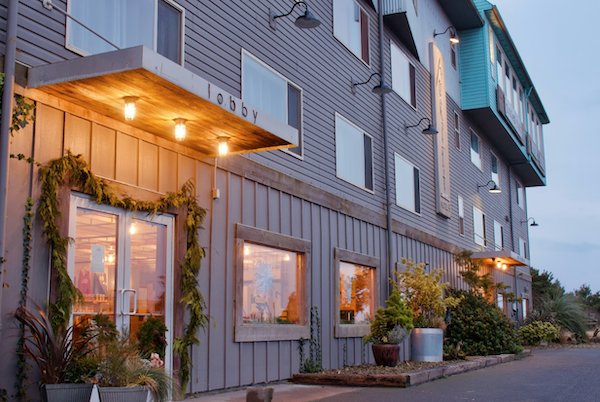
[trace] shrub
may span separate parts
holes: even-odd
[[[370,325],[371,334],[364,338],[364,342],[381,343],[400,343],[392,340],[397,340],[401,334],[397,328],[404,328],[408,334],[413,327],[413,311],[408,307],[397,289],[393,289],[389,299],[386,302],[387,308],[379,307],[376,312],[374,319]]]
[[[165,352],[167,341],[165,336],[167,329],[166,325],[158,318],[150,316],[145,322],[140,325],[136,334],[139,346],[139,351],[143,359],[149,359],[152,353],[158,353],[161,359],[165,359]]]
[[[587,339],[586,331],[588,318],[584,306],[578,297],[571,294],[565,293],[559,288],[553,288],[547,294],[543,296],[526,322],[529,323],[536,321],[550,322],[572,333],[579,340]]]
[[[468,355],[486,355],[506,353],[519,353],[522,349],[514,324],[503,314],[499,308],[487,301],[481,296],[469,292],[453,290],[456,297],[462,295],[460,303],[452,310],[451,321],[446,330],[448,348],[456,347],[462,341],[461,350]]]
[[[560,327],[556,326],[549,322],[536,321],[524,326],[519,329],[519,334],[523,340],[526,344],[533,345],[538,344],[543,341],[552,341],[558,338],[560,334]]]

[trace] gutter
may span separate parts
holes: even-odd
[[[393,260],[393,233],[392,226],[391,203],[390,171],[389,164],[389,154],[387,128],[387,109],[386,94],[382,94],[382,131],[384,143],[385,182],[386,190],[386,211],[388,251],[387,253],[388,261],[388,276],[389,278],[394,267]],[[379,39],[380,67],[380,73],[381,83],[385,82],[385,73],[384,62],[385,64],[384,51],[383,22],[383,0],[378,0]],[[389,291],[389,285],[385,288]],[[386,294],[386,300],[390,294]]]
[[[16,55],[17,31],[18,5],[19,0],[8,0],[7,11],[7,22],[4,65],[5,79],[2,97],[2,118],[0,122],[0,311],[2,311],[2,299],[4,283],[4,264],[6,252],[5,244],[6,242],[6,229],[9,169],[9,156],[10,128],[12,120],[14,90]],[[0,335],[2,332],[2,317],[0,314]]]

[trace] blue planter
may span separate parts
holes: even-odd
[[[438,328],[413,328],[411,336],[411,360],[416,361],[439,362],[443,361],[443,330]]]

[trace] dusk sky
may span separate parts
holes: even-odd
[[[579,1],[568,6],[563,2],[542,0],[492,0],[499,10],[549,116],[550,124],[544,126],[547,187],[527,188],[528,216],[535,218],[539,227],[529,227],[531,266],[542,271],[551,271],[568,292],[585,283],[590,284],[593,292],[600,291],[600,235],[600,188],[593,172],[600,170],[600,130],[594,122],[600,113],[600,85],[597,78],[598,44],[599,31],[596,17],[600,14],[600,2],[589,0]]]

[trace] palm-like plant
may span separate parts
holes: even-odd
[[[42,308],[34,303],[36,311],[32,312],[24,306],[19,307],[15,314],[16,319],[25,327],[26,333],[24,349],[27,354],[38,366],[43,383],[50,384],[67,383],[67,376],[74,367],[78,360],[86,356],[92,350],[88,347],[93,339],[93,335],[80,336],[80,331],[76,331],[77,326],[64,327],[55,332],[52,328],[50,320]]]
[[[574,334],[580,339],[587,339],[586,328],[587,316],[583,305],[578,297],[572,294],[566,293],[559,288],[549,290],[549,292],[541,298],[540,302],[529,319],[530,320],[548,321],[558,325],[570,332]]]

